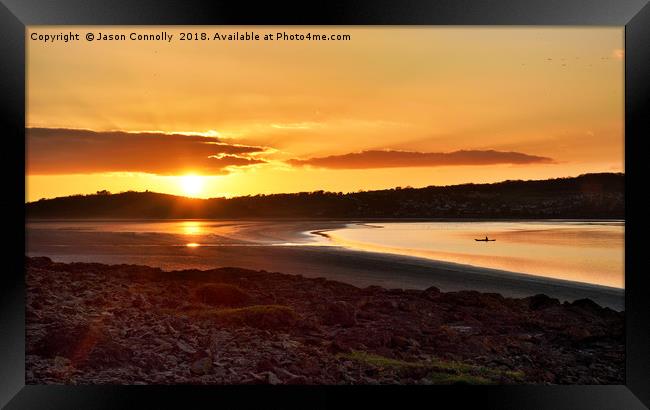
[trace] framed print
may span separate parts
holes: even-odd
[[[255,5],[220,2],[76,2],[5,1],[0,5],[2,57],[1,68],[6,194],[3,198],[7,234],[3,280],[1,403],[8,408],[87,408],[194,407],[210,402],[233,408],[286,407],[391,406],[443,400],[464,408],[643,409],[649,405],[650,334],[647,283],[642,267],[644,181],[642,147],[647,128],[650,7],[643,1],[624,1],[514,2],[375,2]]]

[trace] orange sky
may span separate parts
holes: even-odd
[[[364,189],[574,176],[584,172],[623,171],[623,28],[528,28],[422,27],[333,28],[155,27],[31,27],[27,31],[27,200],[98,191],[146,190],[204,197],[318,190],[353,191]],[[178,41],[181,32],[227,33],[238,31],[305,33],[350,34],[349,41]],[[162,33],[171,33],[174,41],[84,41],[85,33]],[[31,35],[67,33],[80,33],[80,42],[45,42],[31,40]]]

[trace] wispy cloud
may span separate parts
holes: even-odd
[[[271,127],[276,129],[291,130],[301,130],[317,128],[322,126],[322,124],[317,122],[296,122],[294,123],[275,123],[271,124]]]
[[[163,175],[172,175],[190,171],[206,175],[217,175],[227,173],[230,168],[247,166],[267,162],[258,155],[267,151],[265,147],[236,144],[226,142],[214,136],[191,134],[168,134],[157,132],[139,132],[105,131],[99,132],[87,130],[51,128],[28,128],[26,132],[27,138],[27,173],[32,175],[47,174],[80,174],[110,172],[139,172]]]
[[[357,169],[403,167],[424,167],[447,166],[478,165],[513,164],[552,163],[553,159],[516,152],[508,152],[489,150],[463,150],[446,153],[402,151],[388,150],[373,150],[354,153],[304,159],[294,159],[287,161],[293,166],[309,166],[336,169]]]

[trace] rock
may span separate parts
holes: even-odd
[[[71,362],[69,359],[61,356],[56,356],[54,359],[54,366],[56,369],[61,371],[70,366]]]
[[[556,377],[552,372],[548,371],[543,371],[542,376],[542,380],[547,383],[554,383],[556,378]]]
[[[172,349],[173,345],[170,343],[164,340],[159,338],[155,338],[154,340],[158,345],[158,346],[155,350],[159,352],[162,351],[166,351]]]
[[[423,291],[422,294],[423,297],[430,300],[434,300],[438,298],[440,295],[440,289],[434,286],[431,286]]]
[[[515,365],[514,361],[511,359],[507,357],[496,357],[490,361],[490,364],[494,366],[504,366],[507,368],[512,369]]]
[[[593,313],[599,313],[602,309],[602,307],[590,299],[586,298],[582,299],[579,299],[574,301],[571,305]]]
[[[302,332],[306,334],[310,332],[310,331],[314,331],[319,329],[319,323],[316,318],[312,317],[303,318],[298,322],[297,326]]]
[[[183,351],[190,354],[195,354],[197,351],[189,345],[183,341],[182,340],[178,340],[176,344],[177,344],[178,348]]]
[[[410,301],[401,301],[403,302],[399,302],[398,306],[399,310],[406,312],[414,312],[417,310],[417,306],[414,302]]]
[[[146,301],[143,295],[139,294],[132,299],[131,306],[137,308],[139,308],[145,306],[146,302]]]
[[[530,310],[542,310],[551,307],[560,305],[559,299],[551,298],[544,294],[538,294],[524,299],[524,300],[528,301],[528,305]]]
[[[48,257],[26,257],[26,265],[30,267],[36,268],[40,268],[42,269],[50,267],[53,263],[53,261]]]
[[[194,295],[197,300],[202,303],[214,306],[241,306],[250,300],[250,296],[239,288],[239,287],[232,285],[220,283],[212,283],[210,284],[202,285],[195,290]]]
[[[176,356],[170,355],[168,355],[164,357],[166,362],[169,366],[176,366],[178,363],[178,359]]]
[[[294,374],[284,369],[280,368],[276,368],[274,371],[284,379],[286,384],[306,384],[307,380],[304,376]]]
[[[361,297],[363,298],[359,298],[356,302],[355,305],[357,309],[361,309],[368,305],[370,302],[370,298],[368,297]]]
[[[323,320],[324,323],[330,325],[340,325],[346,327],[357,325],[356,313],[357,315],[356,308],[348,302],[341,301],[337,301],[327,305]]]
[[[259,373],[249,372],[250,376],[252,376],[252,380],[250,379],[246,379],[245,378],[244,383],[251,382],[257,384],[269,383],[269,373],[271,372],[265,372]]]
[[[377,307],[384,311],[389,310],[387,311],[393,310],[398,308],[398,302],[392,299],[381,299],[376,302],[375,302]]]
[[[375,320],[379,317],[378,316],[376,312],[371,310],[361,310],[357,311],[357,319],[366,320]]]
[[[314,376],[320,374],[322,369],[318,360],[314,357],[306,356],[300,360],[297,364],[297,368],[299,369],[299,373],[309,376]]]
[[[30,321],[37,322],[42,320],[42,315],[38,313],[32,305],[31,307],[26,310],[25,316],[28,321]]]
[[[175,299],[167,297],[161,297],[158,301],[159,306],[163,308],[172,309],[178,308],[181,302]]]
[[[107,303],[106,299],[101,295],[97,295],[97,296],[89,298],[85,300],[85,304],[89,306],[99,307],[101,306],[105,306]]]
[[[350,345],[346,341],[339,339],[334,339],[329,345],[329,350],[333,353],[348,353],[352,352],[352,349]]]
[[[226,376],[227,370],[222,367],[216,367],[213,371],[214,375],[218,378],[222,378]],[[220,384],[222,383],[224,382],[220,382]]]
[[[362,292],[367,295],[373,295],[383,293],[385,289],[379,286],[373,285],[367,287],[362,289]]]
[[[212,366],[212,359],[209,357],[204,357],[197,360],[192,363],[191,368],[192,373],[200,375],[204,375],[210,373]]]
[[[61,306],[60,309],[61,312],[67,314],[72,315],[76,313],[78,309],[74,307],[70,306]]]
[[[574,326],[572,325],[566,328],[564,333],[574,342],[580,342],[590,338],[593,335],[585,327],[579,326]]]
[[[100,340],[89,353],[83,363],[88,366],[93,367],[99,367],[116,368],[121,367],[131,362],[133,356],[133,352],[131,347],[124,344],[118,343],[111,340]]]
[[[59,356],[71,358],[75,352],[79,349],[81,341],[93,332],[89,324],[84,322],[70,324],[58,323],[48,329],[44,337],[34,344],[32,351],[26,352],[29,354],[34,354],[45,357],[52,357]]]
[[[402,336],[396,335],[395,335],[391,337],[391,345],[394,347],[402,349],[407,347],[411,345],[408,339]]]
[[[282,382],[274,373],[269,371],[268,373],[267,371],[267,383],[274,385],[281,384]]]
[[[277,361],[273,359],[273,360],[269,358],[264,358],[257,362],[257,370],[261,372],[273,370],[277,364]]]

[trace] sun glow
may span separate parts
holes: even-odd
[[[201,193],[203,189],[204,182],[202,177],[195,175],[185,175],[180,180],[180,184],[182,188],[184,193],[188,195],[197,195]]]

